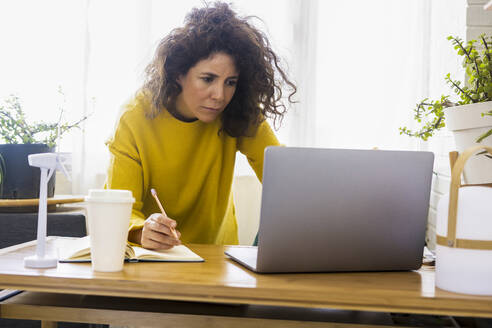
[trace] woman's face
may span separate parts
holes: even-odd
[[[176,103],[176,109],[180,115],[187,119],[197,119],[205,123],[209,123],[214,121],[230,102],[235,92],[239,74],[231,56],[221,52],[214,54],[208,58],[200,61],[187,72],[187,74],[178,78],[178,84],[182,87],[182,92],[177,96]]]

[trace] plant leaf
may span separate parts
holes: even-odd
[[[490,130],[480,136],[476,141],[478,143],[482,142],[484,139],[492,135],[492,129],[490,129]]]

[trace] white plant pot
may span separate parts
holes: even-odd
[[[466,149],[476,145],[492,146],[492,135],[485,139],[480,143],[475,143],[478,137],[492,128],[492,116],[481,116],[482,113],[492,110],[492,101],[452,107],[445,110],[446,124],[447,128],[453,132],[457,150],[460,154]],[[463,174],[464,178],[464,183],[469,184],[492,183],[492,159],[482,156],[474,156],[468,160]]]

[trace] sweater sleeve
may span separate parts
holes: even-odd
[[[254,136],[250,137],[243,137],[239,138],[238,143],[238,150],[247,157],[248,162],[255,172],[258,179],[262,182],[263,167],[264,155],[265,148],[269,146],[279,146],[280,144],[274,133],[271,128],[267,121],[263,121],[258,128]]]
[[[131,191],[136,201],[133,205],[132,213],[129,230],[136,230],[142,228],[145,220],[145,216],[142,212],[143,203],[142,199],[143,189],[143,171],[139,154],[135,138],[127,121],[127,116],[123,114],[117,126],[113,137],[106,142],[110,152],[110,161],[105,188],[112,189],[122,189]]]

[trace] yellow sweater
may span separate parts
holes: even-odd
[[[267,122],[261,124],[254,137],[233,138],[222,132],[218,134],[221,124],[220,118],[214,122],[207,124],[200,121],[186,122],[175,119],[165,108],[155,119],[150,119],[145,116],[149,109],[150,103],[143,96],[138,96],[126,106],[126,110],[120,118],[113,137],[107,142],[111,155],[106,184],[106,188],[131,190],[135,199],[130,226],[130,230],[142,229],[145,220],[150,214],[160,212],[150,192],[151,187],[156,190],[168,216],[177,221],[177,228],[181,233],[181,240],[185,243],[238,244],[237,225],[231,189],[236,152],[238,150],[245,155],[261,182],[262,176],[264,149],[270,145],[279,145],[278,141]]]

